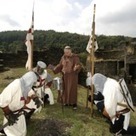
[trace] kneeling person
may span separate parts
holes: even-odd
[[[3,91],[0,96],[0,106],[2,109],[4,113],[4,124],[8,122],[9,125],[4,128],[4,133],[9,136],[13,135],[14,136],[26,136],[26,124],[24,115],[22,111],[23,108],[25,104],[25,100],[27,99],[28,93],[31,89],[33,85],[37,80],[37,77],[35,73],[33,72],[28,72],[20,78],[15,80],[8,85]]]
[[[92,77],[92,81],[94,85],[95,90],[95,94],[96,92],[100,92],[104,97],[104,105],[100,107],[103,107],[101,111],[105,117],[106,117],[110,120],[111,124],[110,130],[111,132],[117,134],[115,135],[124,134],[132,135],[136,134],[136,128],[133,129],[133,130],[129,127],[130,119],[130,110],[129,106],[127,102],[124,98],[123,93],[122,95],[120,84],[115,80],[111,78],[109,78],[101,74],[97,73]],[[123,106],[124,105],[126,106]]]

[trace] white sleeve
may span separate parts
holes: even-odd
[[[28,92],[28,96],[31,97],[31,96],[36,94],[35,93],[32,89]]]
[[[0,95],[0,107],[4,108],[5,107],[9,105],[13,99],[12,99],[15,94],[17,91],[19,87],[19,82],[16,80],[15,80],[7,86]]]
[[[123,127],[126,131],[127,130],[130,122],[130,112],[129,112],[125,114],[124,113],[125,118]]]
[[[111,118],[116,115],[117,103],[117,93],[118,89],[115,83],[115,82],[110,81],[109,83],[108,80],[105,84],[103,92],[104,98],[104,102],[105,108],[107,112]],[[115,118],[113,118],[112,121],[114,123]]]

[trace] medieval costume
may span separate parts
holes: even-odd
[[[53,94],[50,88],[50,87],[52,83],[52,78],[50,74],[49,74],[45,68],[46,68],[46,64],[44,62],[40,61],[38,61],[37,63],[37,67],[33,70],[39,75],[39,79],[36,84],[34,89],[36,93],[36,95],[38,95],[42,100],[43,98],[44,103],[47,99],[49,103],[51,105],[55,104],[54,103],[54,99]],[[40,68],[40,73],[39,71]]]
[[[42,108],[42,106],[44,103],[44,102],[48,101],[50,105],[53,105],[54,103],[54,99],[51,89],[49,88],[50,84],[49,82],[51,82],[51,76],[46,72],[48,71],[44,68],[46,68],[46,64],[44,62],[40,61],[39,62],[38,60],[37,65],[33,70],[36,74],[38,77],[38,79],[36,83],[33,87],[29,93],[28,96],[29,101],[28,102],[25,106],[25,115],[27,123],[28,123],[30,119],[33,114],[33,113],[40,112]]]
[[[77,90],[78,78],[78,74],[80,70],[81,66],[80,65],[80,61],[78,55],[74,54],[75,53],[70,53],[70,55],[66,55],[64,54],[61,59],[59,63],[54,69],[55,70],[53,70],[55,74],[59,73],[60,72],[62,73],[63,87],[63,101],[65,104],[66,105],[73,105],[75,109],[77,105]],[[68,46],[66,46],[64,50],[67,49],[65,50],[70,50],[70,47]]]
[[[115,80],[111,78],[109,78],[101,74],[97,73],[92,78],[92,82],[94,85],[95,90],[94,95],[94,102],[98,108],[103,114],[105,116],[110,119],[111,125],[110,131],[112,131],[110,132],[117,134],[115,135],[127,133],[129,125],[130,119],[130,110],[128,105],[125,99],[124,98],[123,93],[122,95],[120,84]]]
[[[46,80],[44,94],[45,92],[44,98],[44,102],[47,102],[51,105],[55,104],[54,103],[54,97],[52,92],[51,87],[53,81],[52,76],[48,73],[47,72],[47,76]]]
[[[4,131],[7,136],[26,136],[26,124],[24,115],[22,112],[22,110],[25,104],[25,101],[27,98],[28,93],[31,89],[33,85],[37,80],[37,77],[35,73],[33,72],[28,72],[19,79],[14,80],[14,81],[7,86],[3,91],[0,96],[0,106],[2,109],[4,113],[4,124],[8,122],[9,124],[8,126],[4,128]]]

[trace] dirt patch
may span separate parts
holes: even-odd
[[[71,127],[71,125],[69,123],[54,119],[46,119],[40,122],[39,123],[39,124],[36,129],[38,131],[32,136],[70,136],[70,135],[67,131],[67,129]]]

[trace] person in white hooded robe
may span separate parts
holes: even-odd
[[[19,114],[24,110],[22,110],[25,104],[25,102],[27,99],[28,93],[31,89],[34,84],[37,80],[37,77],[35,73],[31,71],[23,75],[21,78],[17,79],[16,79],[12,82],[4,89],[0,95],[0,107],[2,108],[4,115],[4,120],[3,124],[7,123],[8,121],[9,125],[8,126],[4,128],[4,133],[8,136],[26,136],[27,131],[26,128],[26,124],[24,114]]]
[[[34,113],[39,112],[41,111],[43,103],[45,106],[45,102],[48,101],[50,105],[53,105],[54,103],[54,99],[53,94],[50,88],[52,80],[52,78],[48,72],[47,72],[46,68],[46,64],[42,61],[38,61],[37,64],[37,65],[33,70],[36,74],[38,77],[38,79],[36,83],[31,90],[28,95],[29,99],[29,100],[25,107],[26,108],[25,111],[25,116],[27,124]],[[37,98],[36,101],[37,104],[36,105],[33,98]]]
[[[37,67],[33,70],[39,75],[39,82],[38,80],[35,87],[35,91],[38,96],[42,99],[44,100],[45,97],[45,99],[47,98],[49,102],[50,105],[53,105],[54,103],[54,99],[53,94],[50,88],[52,82],[52,78],[50,74],[47,72],[46,68],[46,64],[42,61],[38,61],[37,63]],[[47,97],[48,94],[48,99]]]
[[[99,73],[96,73],[92,78],[92,82],[94,85],[95,90],[94,95],[94,102],[96,105],[99,111],[102,112],[103,115],[109,119],[111,123],[110,130],[111,132],[116,134],[117,135],[124,134],[131,135],[136,134],[136,130],[135,126],[132,130],[129,126],[130,120],[130,112],[129,108],[127,108],[123,106],[121,106],[121,104],[123,105],[127,105],[127,103],[124,98],[124,97],[121,92],[121,88],[118,82],[115,80],[111,78],[105,76]],[[120,106],[119,104],[120,103]]]

